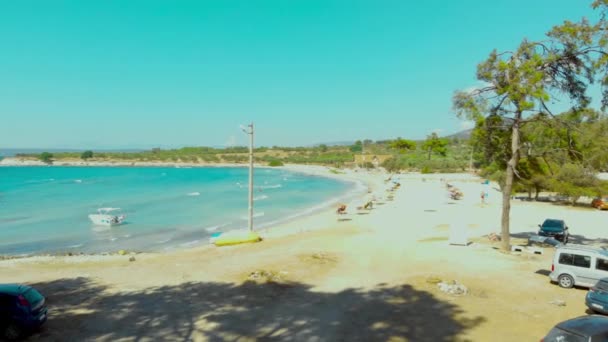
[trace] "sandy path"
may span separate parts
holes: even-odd
[[[33,284],[48,296],[51,313],[47,326],[36,338],[59,341],[70,340],[179,340],[219,340],[374,341],[537,341],[558,321],[585,314],[584,290],[565,290],[549,283],[545,272],[550,268],[551,252],[541,256],[502,254],[482,239],[468,247],[448,246],[449,224],[467,225],[471,237],[498,231],[500,207],[498,193],[491,193],[490,204],[482,207],[479,202],[479,180],[460,175],[426,176],[400,175],[401,186],[393,199],[360,216],[352,209],[347,220],[339,221],[333,212],[325,212],[298,220],[264,233],[267,237],[263,243],[225,248],[205,248],[158,255],[146,254],[136,255],[137,261],[131,262],[124,256],[89,261],[85,258],[60,258],[0,262],[0,278],[4,282],[25,282]],[[516,201],[513,206],[514,233],[533,231],[536,224],[546,217],[565,217],[574,233],[595,238],[603,235],[599,227],[589,224],[598,220],[598,212]],[[431,276],[462,282],[471,290],[467,296],[454,296],[443,293],[426,280]],[[356,176],[366,181],[376,196],[385,197],[384,174]],[[447,178],[465,192],[465,199],[455,202],[448,200],[441,178]],[[281,277],[276,283],[247,281],[248,274],[257,270],[272,271]],[[549,304],[556,299],[565,300],[566,307]]]

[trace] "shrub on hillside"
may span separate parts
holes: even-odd
[[[39,155],[39,160],[40,160],[45,163],[50,164],[52,163],[53,154],[48,152],[44,152]]]

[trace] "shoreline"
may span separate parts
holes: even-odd
[[[318,165],[288,164],[280,167],[254,166],[258,169],[280,169],[313,177],[320,177],[330,179],[349,184],[349,188],[345,193],[335,194],[329,197],[328,200],[285,217],[278,218],[272,221],[262,223],[254,229],[264,238],[290,235],[289,229],[285,228],[303,221],[320,216],[324,217],[328,213],[334,213],[333,207],[338,203],[351,202],[364,195],[372,188],[371,182],[362,174],[350,170],[342,171],[338,174],[332,173],[328,167]],[[114,250],[88,252],[76,249],[63,248],[52,251],[45,251],[17,254],[0,254],[0,261],[33,258],[37,260],[41,258],[68,258],[72,259],[96,257],[109,257],[121,255],[120,252],[126,251],[127,255],[139,255],[144,254],[161,255],[197,249],[212,248],[216,246],[208,242],[208,237],[203,237],[205,232],[200,231],[200,243],[189,246],[185,243],[168,248],[149,249],[145,248],[140,249],[118,248]],[[169,167],[173,165],[136,165],[131,167]],[[55,166],[94,167],[102,165],[52,165]],[[219,165],[214,167],[243,167],[238,164]],[[123,167],[123,165],[103,165],[105,167]],[[35,167],[40,165],[24,165],[23,167]],[[288,230],[284,234],[275,230]],[[22,165],[10,165],[10,167],[22,167]],[[207,165],[196,165],[200,168],[207,167]],[[233,231],[242,229],[232,229],[227,231]]]
[[[47,325],[39,336],[39,340],[103,340],[175,336],[174,325],[186,323],[182,338],[205,341],[218,336],[245,340],[268,337],[264,327],[302,330],[302,325],[282,319],[288,317],[304,321],[330,340],[364,335],[366,340],[387,340],[387,334],[366,329],[385,322],[389,327],[418,329],[426,325],[431,332],[444,327],[460,340],[485,341],[500,335],[523,341],[536,339],[558,322],[585,312],[585,291],[563,289],[548,281],[554,248],[544,248],[541,254],[501,252],[499,242],[488,239],[488,234],[500,232],[501,195],[491,186],[488,202],[482,204],[478,198],[482,179],[469,174],[401,174],[393,176],[402,186],[392,192],[384,192],[393,182],[386,182],[388,174],[365,170],[353,171],[348,175],[372,186],[372,193],[385,199],[368,212],[361,213],[349,206],[347,215],[339,216],[330,209],[261,231],[267,239],[259,243],[222,247],[208,245],[161,253],[130,253],[103,255],[38,256],[0,261],[0,278],[5,282],[31,285],[53,300]],[[577,210],[548,203],[512,201],[512,244],[526,244],[526,234],[537,231],[537,224],[547,217],[563,218],[571,226],[573,243],[607,244],[603,230],[596,223],[606,219],[607,212]],[[437,287],[436,281],[457,282],[469,289],[465,295],[452,295]],[[449,243],[452,226],[464,227],[470,244],[454,246]],[[447,197],[446,180],[464,192],[462,200],[454,201]],[[328,322],[338,321],[339,327],[321,325],[314,319],[327,317],[329,307],[331,317]],[[168,317],[160,326],[132,324],[136,322],[149,322],[159,317]],[[423,339],[428,335],[412,336],[395,329],[392,335]],[[450,324],[462,324],[469,329],[453,333]],[[557,309],[552,303],[556,298],[568,303]],[[234,330],[249,321],[249,329]],[[111,310],[120,310],[121,315],[107,315]],[[194,324],[197,328],[188,331],[188,324]],[[512,326],[526,327],[514,332]]]
[[[55,161],[50,164],[45,163],[39,160],[31,159],[21,159],[17,157],[6,157],[0,161],[0,167],[35,167],[39,166],[52,167],[174,167],[178,168],[183,167],[188,167],[192,168],[197,167],[248,167],[248,164],[244,163],[208,163],[204,162],[198,163],[179,162],[145,161],[80,161],[69,160]],[[269,166],[260,164],[254,164],[254,167],[261,168],[274,168]]]

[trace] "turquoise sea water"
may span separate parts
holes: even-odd
[[[123,249],[145,251],[159,251],[205,244],[212,233],[247,227],[247,196],[248,168],[176,168],[94,167],[0,167],[0,254],[24,254],[54,252],[102,252]],[[321,208],[352,195],[356,188],[350,183],[275,169],[263,169],[255,170],[254,206],[255,210],[255,228],[261,228]],[[99,207],[120,207],[127,218],[124,225],[112,227],[94,226],[87,217]]]

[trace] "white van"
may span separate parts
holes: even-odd
[[[562,245],[556,248],[550,275],[551,281],[556,282],[563,288],[570,288],[574,286],[589,287],[593,287],[602,278],[608,278],[608,250],[602,247],[595,247],[583,245],[568,244]]]

